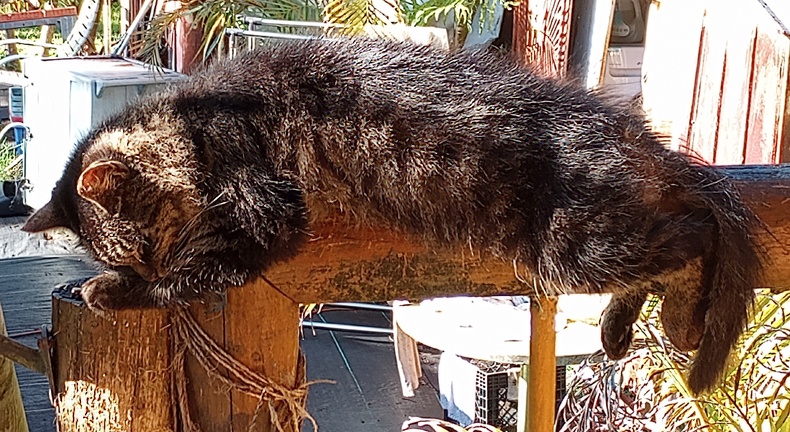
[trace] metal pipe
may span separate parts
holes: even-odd
[[[316,329],[359,332],[368,333],[393,335],[393,330],[389,328],[374,327],[343,324],[314,322],[302,320],[300,323],[302,327],[310,327]]]
[[[58,45],[31,40],[14,38],[8,39],[0,40],[0,46],[16,44],[37,46],[42,47],[56,49],[60,47],[60,45]]]
[[[146,0],[125,33],[122,38],[112,51],[112,55],[118,55],[127,49],[131,39],[132,34],[134,33],[147,12],[153,4],[153,0]]]
[[[13,55],[7,56],[1,59],[0,60],[0,66],[15,61],[22,60],[28,57],[28,56],[21,54],[17,54]]]
[[[30,130],[29,132],[29,127],[27,127],[24,123],[18,122],[11,122],[6,125],[1,131],[0,129],[0,137],[4,137],[6,133],[13,128],[19,127],[23,127],[25,130],[26,137],[29,136]]]
[[[267,32],[247,30],[232,28],[225,29],[226,35],[231,35],[249,37],[271,38],[276,39],[301,40],[308,40],[315,39],[315,36],[300,35],[271,32]]]
[[[311,21],[300,21],[280,20],[246,16],[244,19],[248,24],[253,24],[273,26],[301,27],[312,28],[344,28],[345,26],[341,24],[336,24]]]
[[[388,305],[383,305],[367,303],[343,302],[337,302],[333,303],[327,303],[323,306],[332,306],[348,308],[361,309],[383,311],[392,311],[392,307]]]

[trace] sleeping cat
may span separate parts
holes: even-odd
[[[34,232],[61,225],[77,232],[92,255],[109,269],[83,286],[83,298],[92,309],[159,307],[188,302],[208,292],[222,292],[264,272],[271,263],[294,255],[315,220],[334,215],[352,222],[382,226],[420,236],[431,245],[476,247],[528,268],[540,293],[614,292],[602,322],[604,347],[611,358],[624,357],[630,342],[632,326],[648,291],[666,294],[664,324],[672,340],[683,349],[700,349],[690,372],[690,387],[697,392],[714,386],[744,325],[761,268],[761,256],[753,238],[756,221],[731,184],[712,168],[697,165],[681,154],[665,149],[640,116],[574,87],[537,76],[503,58],[483,53],[445,53],[407,44],[359,39],[336,41],[322,40],[276,44],[209,67],[182,85],[135,103],[90,132],[77,146],[48,204],[31,217],[23,229]]]

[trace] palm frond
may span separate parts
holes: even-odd
[[[724,375],[724,384],[703,397],[694,397],[687,388],[685,375],[689,362],[688,354],[679,352],[664,338],[659,319],[660,306],[657,298],[652,297],[643,311],[642,319],[636,326],[636,335],[631,355],[618,362],[607,361],[601,353],[598,362],[585,365],[570,387],[557,418],[567,420],[562,431],[579,430],[604,431],[614,430],[647,431],[665,430],[688,431],[702,430],[735,432],[784,431],[790,414],[790,293],[774,295],[763,293],[757,297],[751,322],[733,353],[733,360]]]
[[[225,28],[241,27],[240,16],[244,14],[284,20],[317,20],[320,16],[321,7],[316,0],[278,0],[274,1],[262,0],[192,0],[184,3],[178,10],[158,14],[141,33],[140,41],[134,46],[140,59],[157,67],[162,67],[163,63],[161,53],[165,45],[165,40],[169,30],[181,19],[188,16],[195,22],[201,24],[202,36],[200,49],[201,61],[210,58],[225,42]]]
[[[363,33],[366,25],[384,25],[404,22],[400,4],[397,0],[328,0],[323,11],[324,22],[343,25],[342,33],[350,35]]]
[[[165,66],[162,57],[162,51],[165,47],[165,38],[168,32],[184,15],[183,8],[175,11],[157,15],[153,20],[149,21],[147,28],[139,32],[141,37],[136,41],[131,44],[132,51],[137,53],[136,56],[143,61],[151,65],[155,68],[161,68]]]
[[[497,6],[501,4],[507,10],[519,4],[519,0],[429,0],[422,2],[411,0],[405,0],[403,4],[404,14],[406,18],[406,22],[412,25],[430,25],[436,22],[440,23],[452,17],[457,27],[481,32],[493,23]],[[474,13],[480,10],[480,27],[472,30],[472,24]]]

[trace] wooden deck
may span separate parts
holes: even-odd
[[[95,273],[92,266],[81,256],[74,255],[11,258],[0,260],[0,299],[9,335],[29,334],[15,339],[34,348],[38,334],[31,333],[50,323],[51,319],[50,294],[55,286],[66,281],[85,278]],[[47,378],[17,365],[16,369],[21,389],[30,431],[54,431],[54,411],[50,403]]]

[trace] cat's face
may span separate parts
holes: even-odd
[[[84,151],[73,159],[53,192],[51,201],[32,215],[22,229],[29,232],[40,232],[56,227],[66,227],[78,234],[82,243],[95,259],[112,268],[129,268],[145,280],[154,281],[164,277],[172,263],[176,245],[183,242],[184,226],[200,212],[193,188],[175,187],[180,183],[189,184],[188,181],[169,178],[179,174],[178,170],[170,171],[157,161],[160,151],[151,150],[150,143],[142,142],[152,138],[143,130],[129,132],[111,131],[98,134],[88,143],[83,145]]]

